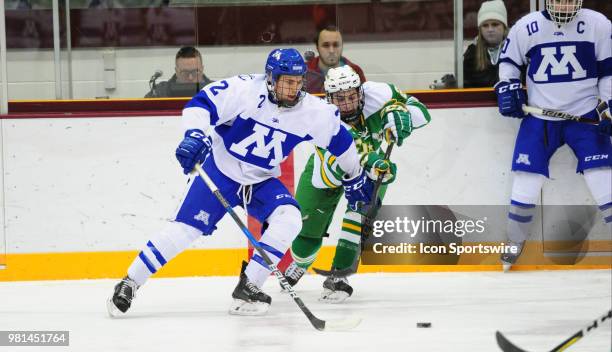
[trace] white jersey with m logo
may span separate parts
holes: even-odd
[[[611,98],[612,82],[611,23],[603,14],[583,8],[571,22],[559,27],[550,18],[546,11],[530,13],[519,20],[511,29],[502,49],[499,72],[500,80],[520,79],[520,67],[527,65],[527,76],[526,80],[529,105],[562,111],[577,115],[583,115],[593,111],[599,98],[606,100]],[[559,120],[551,117],[536,116],[547,120]]]

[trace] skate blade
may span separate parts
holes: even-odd
[[[262,302],[249,302],[242,300],[238,299],[234,299],[230,307],[229,312],[230,315],[253,316],[258,316],[265,315],[269,308],[269,304]]]
[[[112,297],[108,299],[106,303],[107,308],[107,312],[110,318],[116,318],[125,315],[125,313],[121,312],[115,305],[112,301]]]
[[[502,262],[503,272],[505,273],[509,272],[512,266],[512,264],[510,263]]]
[[[332,304],[336,304],[344,302],[349,296],[350,295],[346,292],[342,291],[330,291],[332,290],[325,289],[320,298],[319,299],[320,302],[328,303]]]

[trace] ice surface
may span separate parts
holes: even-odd
[[[529,351],[548,351],[610,308],[612,295],[612,270],[503,272],[384,274],[360,274],[349,278],[356,292],[344,304],[331,305],[318,302],[323,277],[306,275],[297,287],[298,293],[316,316],[323,319],[340,319],[347,316],[363,317],[361,325],[349,332],[319,332],[312,327],[288,295],[282,294],[275,278],[270,276],[263,289],[272,296],[273,302],[267,317],[240,317],[227,315],[232,290],[238,281],[235,277],[152,279],[140,289],[131,310],[122,319],[112,319],[107,316],[105,304],[117,280],[22,282],[0,282],[0,330],[70,330],[70,347],[0,347],[0,351],[188,351],[236,351],[245,352],[304,351],[354,351],[485,352],[498,351],[494,334],[498,329],[520,347]],[[568,351],[608,352],[612,350],[611,325],[607,322],[574,345]],[[416,328],[416,322],[432,322],[432,328]]]

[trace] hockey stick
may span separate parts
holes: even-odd
[[[541,115],[549,117],[557,118],[590,124],[597,124],[599,121],[589,119],[579,116],[559,111],[530,106],[522,105],[522,109],[525,113],[529,113]],[[607,103],[604,101],[598,105],[597,110],[601,107],[605,110]]]
[[[240,228],[271,270],[275,275],[279,281],[281,286],[289,293],[299,307],[309,320],[312,325],[318,330],[322,331],[347,330],[354,328],[361,322],[361,318],[353,318],[337,321],[327,321],[319,319],[308,309],[281,272],[262,248],[260,244],[251,233],[234,211],[231,206],[221,193],[218,188],[206,173],[200,164],[196,164],[195,169],[208,187]]]
[[[367,213],[363,218],[360,235],[361,237],[361,250],[359,255],[351,267],[339,270],[333,268],[329,271],[316,268],[312,268],[317,274],[328,277],[330,276],[339,277],[344,277],[354,273],[356,273],[359,263],[359,258],[364,249],[365,243],[371,232],[373,221],[378,210],[378,193],[386,172],[379,174],[374,187],[373,194],[373,198]],[[385,151],[384,160],[389,160],[392,150],[394,146],[394,142],[391,142]]]
[[[599,325],[603,323],[608,319],[612,319],[612,308],[604,315],[593,321],[593,323],[579,331],[564,341],[556,347],[549,352],[560,352],[565,350],[583,337],[592,330],[596,329]],[[497,331],[496,336],[497,342],[502,351],[507,352],[527,352],[511,343],[501,332]]]

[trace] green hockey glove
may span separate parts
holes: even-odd
[[[404,104],[394,104],[386,107],[381,111],[383,128],[386,141],[389,143],[394,140],[398,146],[402,145],[404,139],[410,136],[413,128],[410,113]]]
[[[381,183],[385,185],[391,183],[395,180],[397,168],[396,164],[385,159],[380,155],[373,151],[362,156],[361,163],[365,170],[368,177],[376,182],[380,173],[385,173]]]

